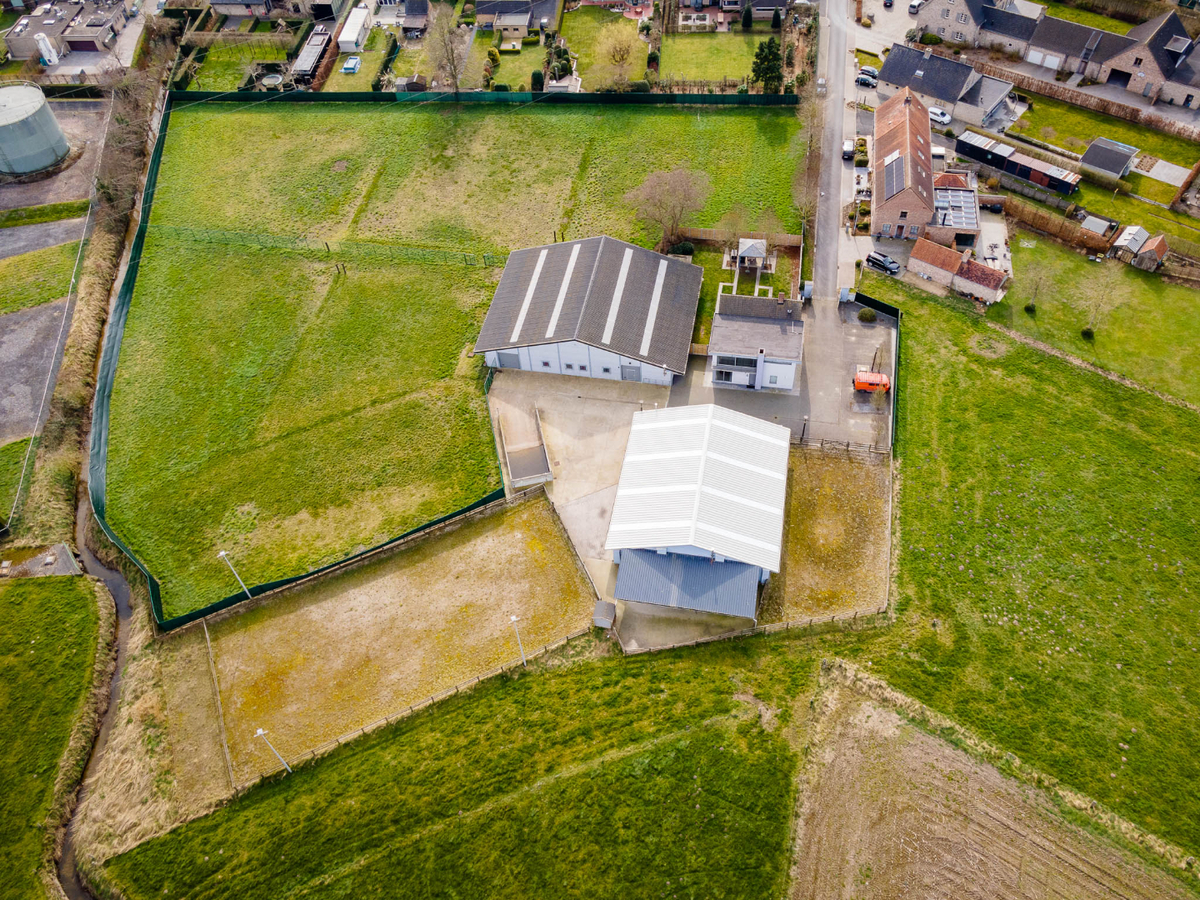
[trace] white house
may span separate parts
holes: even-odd
[[[639,411],[634,414],[605,545],[619,565],[615,595],[620,600],[756,619],[757,587],[780,569],[790,438],[790,430],[723,407],[710,404]]]
[[[711,327],[708,347],[714,387],[786,391],[795,389],[801,365],[804,333],[800,301],[781,298],[753,297],[721,293]]]
[[[607,237],[595,237],[514,251],[510,255],[475,346],[490,367],[669,385],[676,374],[685,374],[703,271],[700,267]]]
[[[359,5],[354,8],[347,17],[338,39],[338,48],[340,52],[347,53],[361,51],[365,45],[372,23],[371,11],[365,5]]]

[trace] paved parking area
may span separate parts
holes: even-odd
[[[25,437],[40,431],[41,421],[35,422],[45,388],[48,373],[60,363],[62,350],[60,339],[66,339],[62,323],[69,302],[65,299],[0,316],[0,445]]]
[[[6,258],[78,240],[83,236],[86,217],[76,218],[0,229],[0,259]]]
[[[708,358],[692,356],[686,378],[676,380],[670,394],[670,406],[714,403],[790,428],[794,438],[851,442],[886,446],[891,432],[890,403],[877,407],[869,396],[853,391],[852,381],[858,365],[878,365],[878,369],[895,379],[895,320],[881,314],[874,324],[861,323],[856,316],[862,307],[854,303],[842,305],[834,301],[817,301],[803,313],[805,340],[799,390],[787,393],[714,388]]]

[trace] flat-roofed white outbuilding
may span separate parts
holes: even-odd
[[[711,404],[640,411],[634,414],[606,541],[619,567],[616,596],[620,599],[755,618],[756,587],[780,569],[790,438],[790,429],[722,407]]]

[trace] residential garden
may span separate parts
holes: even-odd
[[[698,80],[740,79],[750,76],[758,44],[768,36],[759,33],[733,31],[724,33],[670,34],[664,35],[660,69],[662,73],[679,79]]]

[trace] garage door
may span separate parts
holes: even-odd
[[[520,369],[520,357],[518,352],[512,351],[501,351],[497,353],[498,368]]]
[[[1042,65],[1047,68],[1052,69],[1057,71],[1061,65],[1063,58],[1059,56],[1051,55],[1047,54]]]
[[[1026,59],[1027,61],[1036,65],[1041,65],[1045,55],[1040,51],[1030,49],[1027,54]]]
[[[640,365],[625,365],[623,363],[620,367],[621,371],[621,381],[630,381],[641,382],[641,369]]]

